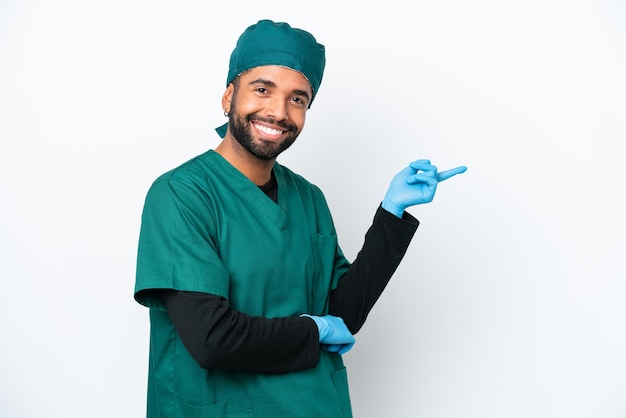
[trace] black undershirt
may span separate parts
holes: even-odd
[[[172,322],[185,346],[194,359],[204,368],[233,370],[257,373],[283,373],[315,367],[318,361],[320,348],[317,326],[310,318],[298,317],[265,318],[247,315],[233,309],[224,297],[206,293],[171,290],[161,290],[161,297]],[[379,206],[372,224],[365,236],[363,247],[346,273],[340,280],[337,288],[330,293],[329,314],[341,317],[353,334],[358,332],[402,259],[419,224],[417,220],[406,212],[401,220]],[[276,202],[278,187],[273,171],[270,183],[259,187]]]

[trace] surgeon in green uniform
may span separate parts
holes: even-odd
[[[222,105],[229,122],[216,130],[222,138],[220,145],[186,162],[157,178],[148,192],[142,216],[134,299],[149,308],[151,329],[150,338],[147,417],[154,418],[245,417],[352,417],[347,376],[341,357],[355,344],[355,336],[400,262],[418,226],[418,221],[405,211],[407,207],[432,201],[438,183],[466,170],[464,166],[441,172],[427,160],[415,160],[394,177],[374,216],[358,256],[351,263],[343,256],[327,203],[320,189],[275,160],[294,142],[303,128],[306,113],[319,90],[325,65],[325,49],[310,33],[284,23],[262,20],[244,30],[232,53]]]

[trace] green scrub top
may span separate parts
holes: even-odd
[[[150,290],[172,289],[210,293],[226,297],[233,308],[249,315],[273,317],[326,314],[329,294],[350,265],[339,247],[330,212],[322,192],[318,188],[277,162],[273,168],[278,184],[278,205],[253,183],[214,151],[210,150],[158,178],[149,190],[144,207],[139,244],[135,296],[138,302],[150,308],[151,329],[148,392],[148,417],[290,417],[351,417],[346,371],[340,355],[321,350],[319,363],[315,369],[283,374],[260,374],[202,369],[184,347],[160,301]]]

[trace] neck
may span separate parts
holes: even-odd
[[[241,146],[238,142],[227,135],[218,146],[215,150],[220,155],[249,179],[255,184],[260,186],[269,182],[271,178],[271,172],[274,165],[275,159],[269,160],[263,160],[251,154]]]

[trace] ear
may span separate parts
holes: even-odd
[[[234,88],[233,83],[230,83],[227,88],[223,95],[222,100],[222,107],[226,113],[230,113],[231,109],[232,101],[234,93]]]

